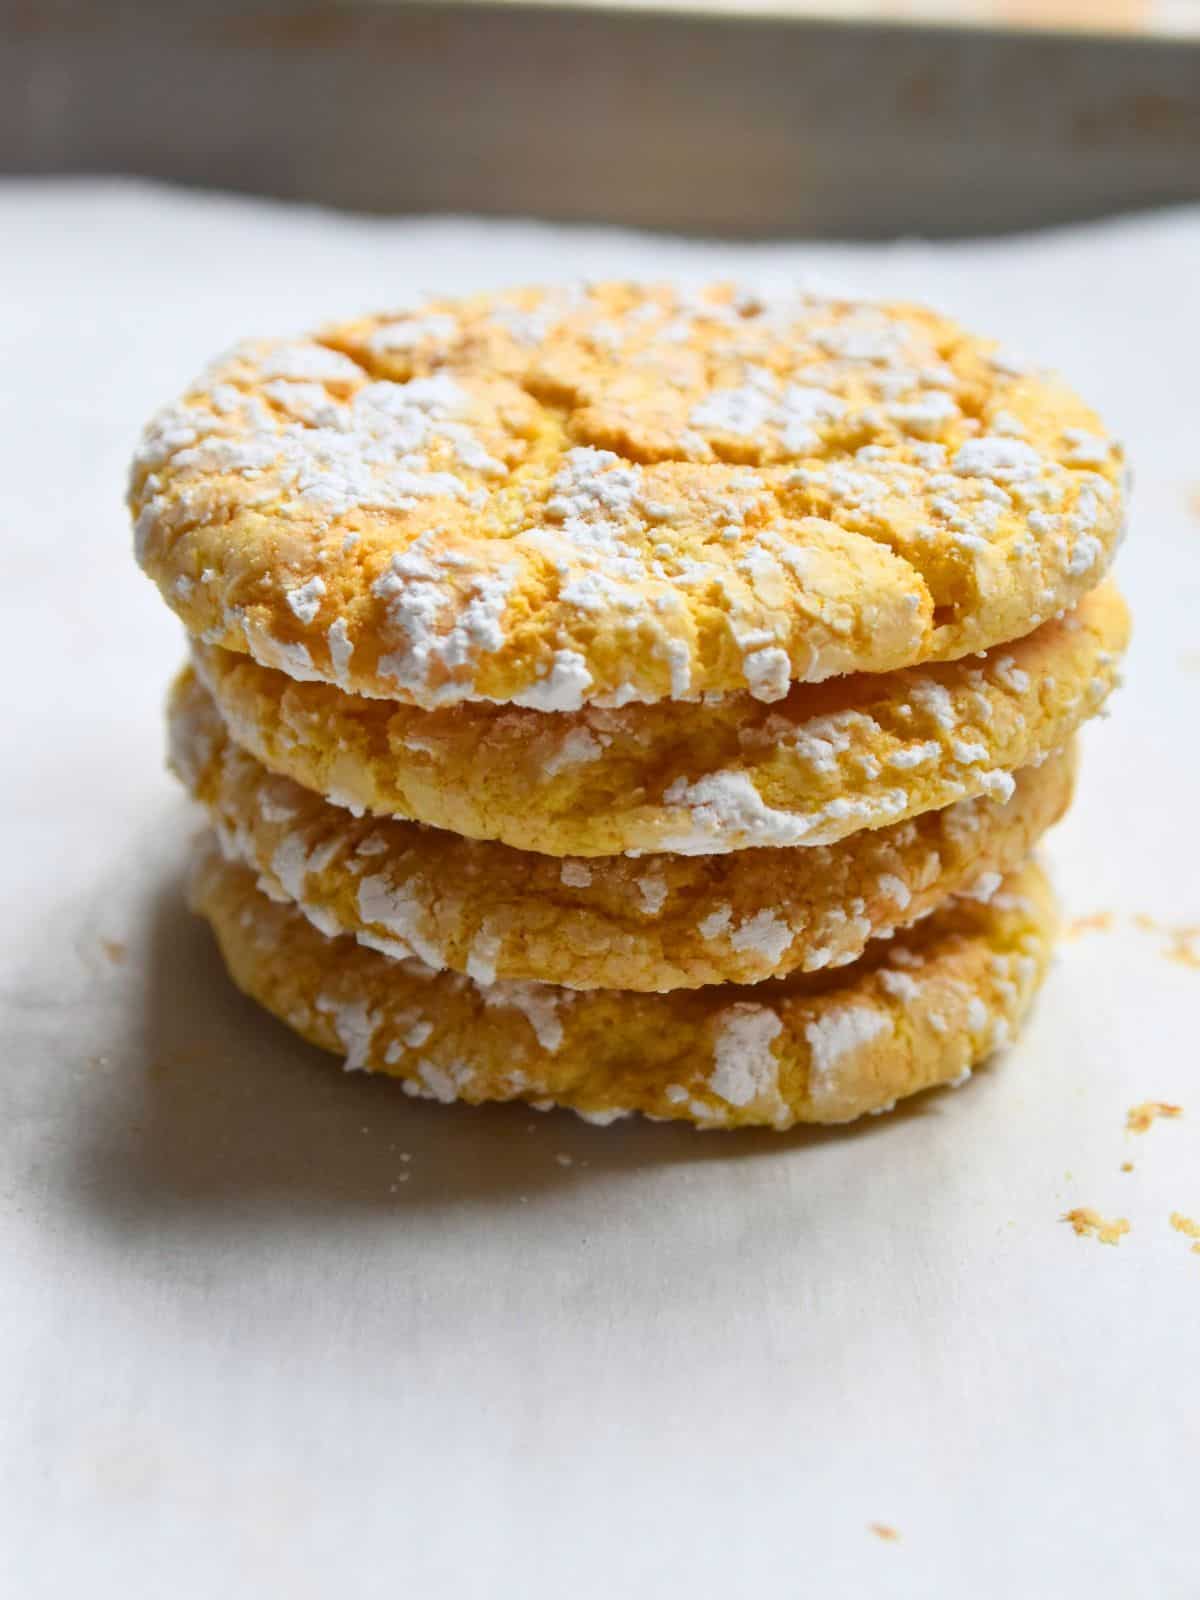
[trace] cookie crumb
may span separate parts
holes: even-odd
[[[1158,922],[1155,918],[1145,914],[1136,914],[1133,919],[1135,925],[1140,931],[1165,935],[1167,943],[1163,953],[1167,959],[1195,970],[1200,970],[1200,950],[1195,945],[1200,938],[1200,925],[1194,924],[1172,926]]]
[[[1134,1163],[1130,1161],[1126,1161],[1121,1164],[1121,1171],[1126,1173],[1134,1171]]]
[[[1169,943],[1165,952],[1167,959],[1196,970],[1200,970],[1200,951],[1196,947],[1195,941],[1200,937],[1200,926],[1191,925],[1167,930]]]
[[[1161,1119],[1174,1119],[1182,1116],[1182,1107],[1164,1102],[1148,1101],[1130,1109],[1127,1114],[1126,1123],[1127,1131],[1140,1134],[1147,1132],[1154,1120]]]
[[[899,1542],[901,1536],[895,1528],[887,1524],[879,1522],[870,1522],[868,1526],[869,1531],[882,1541],[887,1542]]]
[[[1063,935],[1068,939],[1076,939],[1087,933],[1111,931],[1114,921],[1113,914],[1107,910],[1072,919],[1067,925]]]
[[[107,938],[99,940],[101,950],[108,960],[114,965],[123,965],[128,953],[128,946],[122,941]]]
[[[1200,1255],[1200,1223],[1178,1211],[1170,1213],[1170,1224],[1173,1229],[1194,1241],[1191,1248],[1191,1253]]]
[[[1102,1243],[1115,1246],[1123,1236],[1131,1231],[1131,1224],[1124,1218],[1107,1221],[1091,1208],[1076,1208],[1062,1215],[1060,1220],[1071,1224],[1077,1236],[1092,1236]]]

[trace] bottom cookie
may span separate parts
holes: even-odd
[[[606,1122],[633,1112],[715,1128],[845,1122],[931,1086],[959,1081],[1012,1035],[1047,969],[1055,922],[1052,897],[1042,872],[1031,863],[1006,877],[988,902],[959,901],[889,940],[879,940],[852,966],[745,986],[723,985],[666,994],[568,990],[536,983],[501,982],[484,987],[461,975],[386,957],[345,936],[323,936],[293,904],[268,900],[247,868],[226,861],[210,845],[192,875],[191,904],[212,925],[231,974],[238,986],[312,1043],[345,1057],[346,1067],[395,1075],[409,1094],[444,1101],[521,1101],[570,1108],[591,1121]]]

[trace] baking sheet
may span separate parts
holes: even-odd
[[[376,1597],[690,1595],[1193,1596],[1200,1592],[1195,1493],[1200,1461],[1200,1260],[1168,1215],[1200,1216],[1200,967],[1198,854],[1200,211],[1005,241],[931,246],[713,246],[514,223],[368,221],[118,183],[0,185],[0,505],[6,544],[0,605],[5,747],[0,1154],[0,1554],[11,1595]],[[1118,566],[1138,624],[1126,688],[1086,738],[1081,798],[1049,851],[1069,918],[1095,919],[1067,942],[1021,1044],[968,1085],[844,1131],[722,1136],[636,1122],[597,1130],[566,1114],[428,1106],[338,1070],[236,996],[178,891],[192,816],[161,768],[161,690],[181,651],[177,626],[131,561],[120,496],[138,425],[216,350],[246,332],[289,331],[406,293],[569,274],[670,272],[813,280],[930,300],[1065,370],[1126,438],[1138,470],[1133,533]],[[1132,1224],[1115,1249],[1076,1235],[1059,1217],[1079,1205]],[[1149,1099],[1180,1103],[1184,1116],[1127,1134],[1126,1110]]]
[[[119,173],[397,216],[436,211],[623,223],[700,234],[888,238],[905,229],[942,237],[1002,232],[1200,199],[1200,16],[1191,0],[1175,0],[1175,13],[1134,0],[979,0],[1007,13],[991,27],[961,26],[970,0],[865,0],[874,17],[851,20],[837,0],[800,0],[794,13],[770,0],[500,0],[120,0],[59,0],[0,11],[0,173]],[[1088,28],[1071,31],[1063,4],[1088,12]],[[927,7],[926,25],[913,26],[913,5]],[[954,25],[937,25],[936,9],[955,12]]]

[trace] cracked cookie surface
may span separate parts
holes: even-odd
[[[1026,368],[931,311],[798,295],[769,300],[726,285],[697,290],[607,283],[441,301],[328,329],[308,340],[250,342],[220,361],[147,428],[129,485],[139,560],[193,634],[300,678],[429,708],[479,700],[557,711],[744,691],[766,702],[783,700],[791,684],[953,658],[1021,636],[1080,597],[1102,578],[1123,523],[1122,456],[1090,410],[1053,378]]]
[[[1129,615],[1111,583],[1087,595],[1073,612],[983,657],[793,688],[786,700],[769,707],[744,694],[704,703],[598,708],[551,716],[523,708],[464,705],[429,711],[358,697],[318,683],[300,683],[232,651],[199,645],[193,658],[234,739],[271,769],[345,807],[419,821],[460,834],[557,856],[632,853],[719,854],[748,848],[822,845],[979,795],[1007,798],[1015,771],[1062,747],[1082,722],[1098,711],[1117,680]]]
[[[725,982],[750,983],[789,972],[846,965],[860,956],[869,939],[922,919],[954,893],[990,894],[1003,873],[1017,866],[1069,804],[1076,762],[1073,748],[1017,773],[1014,793],[1005,801],[979,797],[879,831],[862,831],[833,847],[744,851],[728,855],[560,860],[393,819],[355,819],[288,779],[275,776],[230,740],[210,697],[192,673],[184,671],[173,689],[168,713],[172,768],[207,811],[227,856],[253,869],[270,897],[290,899],[325,934],[349,933],[371,947],[480,979],[536,980],[569,987],[663,991]]]
[[[346,1067],[394,1075],[412,1095],[446,1101],[520,1100],[565,1106],[602,1123],[635,1111],[713,1128],[843,1122],[927,1088],[960,1080],[1013,1034],[1046,970],[1055,925],[1051,896],[1039,869],[1029,864],[1007,878],[987,904],[959,900],[891,940],[877,941],[855,966],[742,987],[727,985],[655,995],[500,982],[489,986],[365,949],[349,937],[326,938],[290,903],[273,902],[257,888],[252,871],[222,860],[213,847],[198,863],[191,890],[193,906],[212,924],[234,982],[310,1042],[345,1057]]]

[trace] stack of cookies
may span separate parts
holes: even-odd
[[[1123,524],[1122,456],[1090,411],[1058,382],[926,310],[798,295],[769,299],[737,289],[601,284],[426,302],[291,342],[250,342],[223,359],[148,428],[131,477],[138,559],[189,630],[192,654],[170,697],[171,764],[214,825],[192,887],[237,983],[306,1038],[425,1097],[564,1105],[599,1123],[636,1111],[711,1127],[844,1121],[936,1084],[958,1082],[1014,1033],[1048,965],[1054,910],[1031,848],[1070,802],[1074,735],[1115,686],[1128,616],[1105,575]]]

